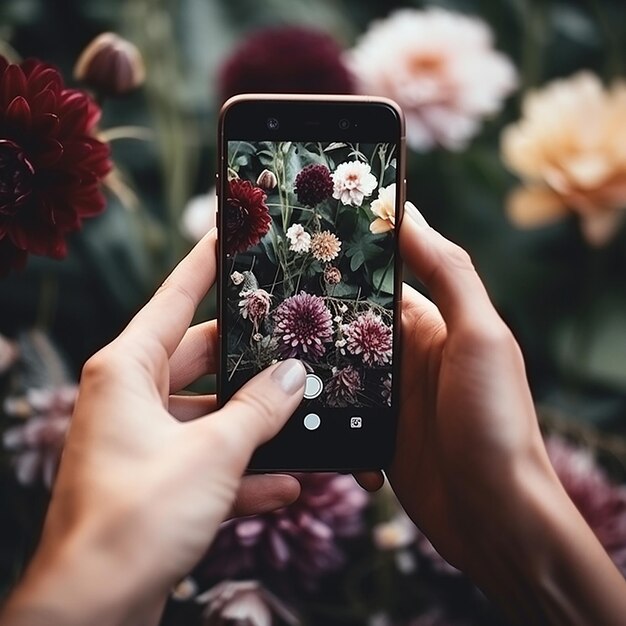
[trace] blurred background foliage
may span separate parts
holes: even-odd
[[[62,262],[32,256],[24,273],[15,273],[0,282],[0,331],[10,337],[31,326],[47,330],[65,354],[75,376],[86,358],[114,336],[191,245],[180,233],[181,214],[189,199],[210,189],[216,168],[216,119],[219,108],[218,71],[235,46],[256,28],[284,24],[304,24],[327,32],[348,49],[374,19],[384,17],[395,8],[437,6],[481,17],[493,29],[496,48],[508,55],[518,69],[521,86],[464,151],[409,152],[408,197],[419,207],[431,225],[469,250],[498,308],[515,333],[524,352],[532,388],[545,424],[595,445],[614,476],[626,480],[626,238],[623,227],[604,248],[590,247],[581,235],[574,217],[536,229],[518,229],[504,212],[505,198],[517,181],[500,159],[501,128],[519,118],[521,101],[528,90],[585,68],[593,71],[607,83],[624,75],[626,68],[626,4],[621,0],[439,0],[428,2],[385,0],[267,0],[261,3],[253,0],[3,0],[0,4],[0,54],[16,59],[34,56],[56,64],[70,83],[74,62],[85,46],[102,31],[115,31],[136,44],[144,56],[147,71],[144,89],[103,103],[103,129],[133,126],[150,129],[149,137],[112,140],[113,159],[139,199],[130,209],[110,193],[107,210],[71,239],[70,256]],[[208,317],[214,308],[208,303],[199,315]]]

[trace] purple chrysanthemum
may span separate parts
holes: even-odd
[[[296,177],[295,182],[294,190],[299,201],[306,206],[313,207],[330,197],[333,192],[334,183],[329,170],[325,165],[319,164],[310,164],[302,169]]]
[[[223,101],[233,95],[244,93],[301,93],[346,94],[354,93],[353,80],[342,59],[342,51],[336,41],[326,33],[305,27],[281,26],[259,30],[244,40],[227,59],[220,71],[220,91]]]
[[[358,370],[350,365],[337,371],[328,382],[325,389],[327,404],[332,407],[346,407],[356,404],[357,400],[357,394],[361,388],[362,383],[360,374]]]
[[[291,581],[309,588],[324,574],[340,567],[344,559],[339,540],[357,535],[363,528],[362,513],[368,501],[368,495],[359,488],[350,476],[333,474],[304,474],[298,476],[302,486],[300,498],[292,505],[275,512],[243,518],[234,518],[224,523],[205,559],[204,570],[208,575],[221,579],[246,576],[267,578],[278,574],[284,582]]]
[[[277,307],[274,313],[275,326],[274,335],[278,342],[278,348],[281,355],[285,358],[295,357],[299,358],[306,357],[317,359],[325,353],[325,344],[332,339],[332,316],[324,302],[323,298],[303,292],[288,298]]]
[[[342,330],[346,341],[346,349],[351,354],[360,357],[366,366],[385,365],[391,362],[392,348],[392,329],[386,325],[380,316],[369,311],[360,315],[352,322],[343,326]]]

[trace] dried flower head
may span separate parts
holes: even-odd
[[[278,183],[276,175],[271,171],[265,168],[259,175],[256,182],[257,186],[267,192],[270,191],[276,187]]]
[[[240,312],[244,319],[248,319],[253,323],[254,331],[257,332],[259,323],[268,315],[270,309],[272,296],[265,289],[255,289],[257,290],[247,292],[239,303]]]
[[[230,276],[232,283],[236,286],[240,285],[244,280],[244,275],[238,271],[234,271]]]
[[[366,366],[386,365],[391,362],[392,350],[392,329],[384,323],[381,317],[370,310],[359,316],[349,324],[344,325],[342,329],[346,342],[346,349],[351,354],[360,357]]]
[[[325,388],[326,400],[329,406],[334,407],[345,407],[357,405],[357,394],[361,390],[362,386],[361,376],[358,370],[352,366],[347,366],[336,371],[327,383]]]
[[[376,218],[370,225],[370,231],[375,234],[384,233],[395,229],[395,213],[396,191],[396,184],[394,183],[384,188],[379,188],[378,198],[372,202],[370,207]]]
[[[348,64],[358,78],[360,92],[392,97],[404,109],[407,125],[407,144],[415,150],[426,151],[437,145],[454,150],[462,149],[479,130],[482,119],[499,111],[503,100],[516,87],[516,72],[510,60],[493,48],[492,34],[483,20],[438,8],[432,7],[424,10],[404,9],[393,12],[388,18],[374,22],[348,55]]]
[[[623,220],[626,206],[626,159],[623,154],[626,143],[626,82],[616,82],[610,90],[605,89],[598,78],[589,72],[582,72],[572,77],[555,81],[540,90],[532,92],[523,100],[523,119],[503,130],[502,139],[502,155],[509,168],[523,179],[524,186],[517,189],[508,199],[508,213],[514,223],[522,227],[532,227],[555,221],[572,212],[579,217],[582,233],[590,244],[600,246],[609,241]]]
[[[275,324],[274,335],[277,340],[279,351],[284,358],[295,357],[299,358],[306,357],[313,359],[319,358],[324,354],[326,349],[324,344],[332,340],[332,317],[322,297],[302,292],[285,300],[274,310],[274,318]]]
[[[313,207],[317,205],[330,197],[333,192],[333,181],[329,170],[325,165],[319,164],[310,164],[302,169],[298,174],[295,180],[294,190],[299,201],[306,206]]]
[[[361,206],[364,198],[369,197],[377,186],[377,179],[371,172],[371,168],[369,164],[356,160],[340,163],[332,175],[334,188],[333,193],[333,198],[340,200],[344,205],[350,205]]]
[[[145,79],[145,68],[141,54],[135,45],[114,33],[108,32],[97,36],[82,52],[74,68],[74,76],[76,80],[83,82],[90,87],[100,95],[111,96],[123,95],[142,85]]]
[[[330,262],[338,256],[341,248],[341,242],[337,237],[337,236],[329,231],[322,231],[322,232],[314,234],[311,240],[310,251],[314,258],[317,260],[325,262]]]
[[[311,242],[311,235],[305,231],[304,227],[300,224],[292,224],[285,233],[290,242],[289,250],[299,253],[305,253],[309,251]]]
[[[225,246],[228,254],[232,254],[245,251],[250,247],[259,243],[262,237],[269,232],[271,220],[266,202],[267,197],[264,191],[248,181],[236,178],[228,181],[228,190],[225,209]]]
[[[99,107],[83,92],[66,88],[59,72],[53,67],[32,59],[19,64],[10,64],[0,56],[0,275],[5,274],[12,268],[23,268],[29,253],[63,259],[67,252],[66,235],[81,228],[83,219],[97,215],[104,209],[105,201],[98,185],[111,168],[108,145],[95,139],[94,132],[101,113]]]
[[[220,71],[220,91],[223,101],[233,95],[244,93],[300,93],[345,94],[353,93],[353,81],[341,58],[342,51],[334,39],[324,32],[304,27],[280,26],[260,30],[247,37],[227,59]]]
[[[327,284],[331,285],[335,285],[341,282],[342,276],[341,272],[339,268],[334,266],[327,266],[324,271],[324,279]]]

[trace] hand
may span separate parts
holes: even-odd
[[[524,624],[621,624],[626,611],[626,584],[568,497],[553,470],[544,447],[527,381],[522,354],[513,336],[495,310],[466,252],[428,227],[416,209],[408,203],[400,234],[401,252],[407,265],[428,289],[436,305],[407,285],[403,292],[400,414],[396,453],[388,474],[390,483],[407,513],[448,561],[463,570],[514,618]],[[359,477],[363,485],[376,487],[376,476]]]
[[[188,329],[197,306],[215,279],[216,269],[214,230],[183,261],[117,339],[89,360],[83,370],[77,402],[39,548],[25,577],[7,607],[2,624],[142,624],[156,620],[169,589],[197,563],[227,514],[254,514],[287,505],[299,496],[298,480],[289,476],[242,476],[254,449],[277,433],[302,400],[305,378],[304,366],[292,359],[266,369],[247,384],[219,411],[214,396],[177,397],[169,395],[216,367],[214,321]]]

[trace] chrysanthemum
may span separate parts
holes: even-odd
[[[248,292],[239,303],[241,314],[244,319],[250,319],[256,332],[260,322],[266,317],[270,309],[272,295],[263,289],[258,289]]]
[[[309,251],[311,240],[311,235],[305,231],[304,227],[300,224],[292,224],[285,233],[290,242],[289,250],[299,253],[305,253]]]
[[[266,202],[267,197],[264,191],[248,181],[237,178],[229,181],[225,210],[225,244],[227,253],[232,254],[245,251],[250,247],[259,243],[261,239],[270,229],[271,220]]]
[[[274,335],[277,340],[280,353],[285,358],[298,357],[320,358],[325,352],[325,344],[332,339],[332,317],[330,312],[321,297],[309,294],[304,291],[283,301],[276,309],[274,313],[275,328]]]
[[[342,276],[341,272],[339,268],[334,266],[327,266],[324,271],[324,279],[326,283],[330,285],[334,285],[338,284],[341,280]]]
[[[371,168],[369,164],[356,160],[340,163],[332,175],[334,188],[333,191],[333,198],[340,200],[344,205],[350,205],[361,206],[364,198],[370,196],[376,187],[377,183],[377,179],[371,172]]]
[[[317,260],[325,262],[330,262],[338,256],[341,248],[341,242],[336,235],[328,231],[322,231],[322,232],[314,234],[311,240],[310,251],[314,258]]]
[[[333,192],[333,180],[329,170],[325,165],[319,164],[310,164],[302,169],[298,174],[295,180],[294,190],[299,201],[306,206],[313,207],[330,197]]]
[[[29,253],[63,259],[67,252],[66,235],[81,228],[83,219],[97,215],[104,209],[105,200],[100,190],[100,182],[111,169],[108,145],[94,138],[95,128],[100,116],[100,109],[85,93],[65,87],[62,77],[56,69],[35,60],[28,60],[18,65],[9,63],[0,56],[0,274],[5,274],[12,268],[22,268]]]
[[[259,577],[264,580],[278,577],[283,583],[292,583],[310,587],[324,574],[340,567],[344,559],[340,544],[341,539],[358,535],[363,529],[362,514],[369,497],[356,484],[350,475],[325,474],[304,474],[297,476],[303,488],[299,499],[290,506],[271,513],[243,518],[234,518],[224,523],[208,554],[203,568],[206,573],[220,579],[245,576]]]
[[[361,389],[362,383],[360,374],[357,369],[351,366],[347,366],[335,372],[331,378],[327,383],[325,389],[326,399],[329,407],[343,407],[352,406],[357,403],[357,394]]]
[[[341,58],[342,52],[336,41],[326,33],[305,27],[282,26],[263,29],[247,37],[243,42],[227,59],[220,71],[220,91],[223,101],[235,94],[248,93],[300,93],[349,94],[354,92],[353,81]]]
[[[379,189],[378,198],[372,202],[370,207],[376,218],[370,225],[370,231],[375,234],[387,232],[395,228],[395,213],[396,191],[396,184],[394,183],[386,187]]]
[[[386,365],[391,362],[392,350],[392,329],[386,325],[380,316],[369,311],[360,315],[352,322],[343,326],[342,330],[346,341],[346,349],[351,354],[360,357],[366,366]]]
[[[76,386],[65,386],[54,389],[30,389],[24,398],[10,398],[5,401],[5,411],[10,415],[14,414],[26,420],[22,425],[11,427],[4,432],[3,439],[4,447],[12,453],[17,478],[20,483],[28,485],[42,479],[46,486],[50,488],[53,482],[76,398],[77,390]]]
[[[499,111],[503,100],[516,87],[516,72],[510,60],[493,48],[493,37],[486,23],[477,18],[432,7],[424,10],[410,9],[398,10],[385,19],[374,22],[348,56],[348,64],[358,78],[360,92],[391,97],[404,109],[407,125],[407,144],[416,150],[427,151],[437,144],[453,150],[462,149],[479,130],[482,119]]]

